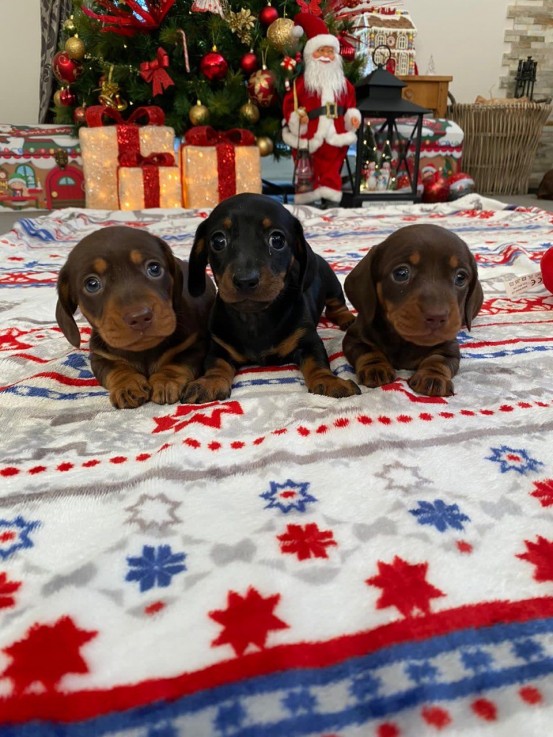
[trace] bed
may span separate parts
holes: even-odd
[[[393,384],[342,400],[309,395],[296,365],[240,370],[229,400],[196,406],[148,404],[137,410],[114,410],[90,371],[86,341],[90,331],[81,317],[82,350],[71,348],[54,322],[56,277],[70,249],[85,234],[111,223],[143,227],[166,239],[180,257],[187,257],[195,229],[207,213],[195,210],[120,212],[68,209],[38,217],[23,217],[0,241],[1,456],[0,461],[0,736],[135,737],[425,737],[429,735],[548,735],[553,721],[553,295],[531,279],[515,281],[509,298],[505,281],[535,274],[553,238],[553,215],[536,208],[511,208],[472,194],[452,203],[326,210],[295,207],[312,247],[329,261],[341,281],[371,246],[405,223],[432,222],[451,229],[465,239],[476,256],[486,301],[470,332],[460,332],[462,359],[453,398],[431,398],[412,394],[403,371]],[[336,374],[355,378],[341,351],[342,333],[324,320],[319,327]]]

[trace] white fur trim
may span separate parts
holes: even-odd
[[[332,189],[328,187],[323,186],[318,188],[318,192],[322,198],[329,200],[333,202],[340,203],[342,199],[342,191]]]
[[[338,39],[331,34],[321,34],[311,38],[306,43],[303,52],[304,58],[313,54],[313,52],[322,46],[330,46],[334,48],[336,52],[339,52],[340,47]]]
[[[308,204],[316,201],[321,199],[320,189],[318,189],[308,192],[294,194],[294,204]]]
[[[357,118],[359,125],[360,125],[362,121],[362,117],[360,111],[354,108],[349,108],[346,112],[344,116],[345,126],[347,130],[357,130],[352,128],[352,122],[351,122],[353,118]]]

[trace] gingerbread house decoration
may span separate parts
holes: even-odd
[[[416,73],[415,60],[415,38],[417,30],[408,12],[402,9],[384,8],[377,10],[363,11],[362,7],[358,7],[349,11],[348,15],[355,15],[355,34],[359,37],[361,48],[366,51],[368,62],[371,67],[373,52],[375,64],[384,64],[389,71],[396,75],[411,75]],[[379,49],[374,53],[378,46],[387,46],[391,52],[391,59],[387,62],[389,54],[386,49]]]

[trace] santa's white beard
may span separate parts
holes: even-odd
[[[320,94],[323,102],[329,102],[334,101],[339,94],[345,91],[346,85],[346,81],[343,69],[342,57],[337,54],[332,62],[322,62],[318,59],[312,58],[306,59],[305,64],[304,78],[305,86],[308,91]]]

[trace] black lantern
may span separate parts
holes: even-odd
[[[515,79],[515,88],[514,97],[516,98],[527,97],[531,100],[533,100],[534,87],[536,80],[537,61],[534,61],[530,55],[525,61],[519,59],[517,73]]]
[[[385,201],[408,200],[415,202],[420,200],[417,185],[421,144],[423,115],[431,111],[402,98],[402,90],[406,84],[378,64],[377,68],[356,85],[357,106],[362,116],[357,138],[355,172],[349,172],[349,184],[344,184],[342,205],[355,207],[367,201]],[[378,47],[373,54],[373,60],[377,50],[382,47]]]

